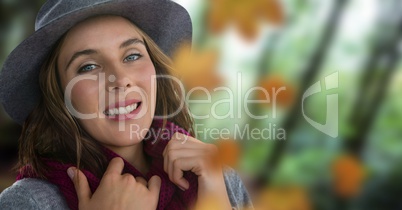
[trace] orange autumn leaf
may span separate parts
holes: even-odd
[[[209,30],[214,33],[221,33],[230,20],[230,8],[226,7],[225,8],[225,3],[222,2],[227,0],[218,0],[216,1],[211,1],[211,6],[209,7],[208,24]]]
[[[278,187],[271,187],[264,190],[257,199],[255,205],[255,210],[268,210],[266,209],[273,210],[311,210],[312,206],[307,192],[304,188],[296,186],[292,186],[284,187],[276,186]]]
[[[189,44],[184,44],[179,48],[173,56],[173,74],[179,78],[183,82],[185,87],[189,90],[195,87],[202,87],[210,90],[220,85],[222,81],[216,70],[216,67],[218,59],[218,55],[217,51],[213,50],[197,51],[191,51],[191,48]]]
[[[266,21],[278,25],[284,23],[284,17],[281,6],[278,0],[209,0],[210,4],[208,18],[208,28],[214,33],[221,33],[225,27],[233,22],[242,36],[249,40],[255,39],[259,31],[259,25],[260,21]]]
[[[239,144],[234,140],[220,140],[217,144],[219,155],[218,153],[219,162],[223,164],[229,166],[233,168],[237,168],[237,167],[241,153],[241,150]]]
[[[257,0],[259,1],[259,5],[258,10],[263,17],[263,19],[265,19],[270,21],[270,23],[278,25],[282,24],[284,21],[284,15],[280,4],[278,1],[266,0]]]
[[[334,187],[335,191],[339,196],[344,197],[352,197],[356,196],[359,192],[361,188],[365,175],[364,168],[360,161],[355,157],[351,155],[343,155],[336,160],[332,166],[332,169],[334,177]]]
[[[296,96],[296,91],[293,85],[292,85],[285,81],[282,77],[278,75],[273,75],[275,76],[269,76],[260,80],[258,86],[261,87],[266,90],[268,94],[264,93],[263,91],[259,91],[258,94],[257,98],[260,100],[267,100],[269,96],[270,103],[267,103],[267,105],[272,106],[273,104],[278,105],[283,107],[287,107],[293,104],[294,101]]]
[[[199,199],[196,203],[193,209],[191,210],[220,210],[225,209],[222,207],[222,203],[218,200],[216,196],[210,195],[209,196],[205,196]]]
[[[258,22],[257,22],[253,19],[255,18],[254,15],[249,13],[253,10],[248,10],[249,12],[241,12],[244,10],[240,10],[234,19],[236,22],[237,23],[237,27],[243,37],[247,40],[254,40],[257,36],[259,31],[259,27]]]

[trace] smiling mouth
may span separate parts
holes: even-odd
[[[108,109],[103,112],[106,116],[111,116],[111,117],[120,115],[124,115],[129,114],[134,111],[138,109],[140,107],[141,103],[142,102],[137,102],[130,105],[119,107],[112,108]]]

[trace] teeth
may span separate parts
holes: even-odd
[[[133,110],[137,109],[138,105],[138,103],[134,103],[134,104],[126,106],[127,107],[122,107],[114,108],[107,110],[104,112],[105,114],[111,116],[124,114],[128,114],[132,112]]]
[[[122,107],[118,107],[120,108],[117,110],[119,110],[119,114],[126,114],[126,109]]]

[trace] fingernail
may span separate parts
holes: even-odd
[[[75,173],[72,167],[71,167],[67,169],[67,173],[71,180],[72,178],[73,180]]]
[[[177,186],[183,191],[185,191],[185,189],[180,186]]]

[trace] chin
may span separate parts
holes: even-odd
[[[152,122],[151,119],[146,119],[148,120],[143,121],[140,123],[134,123],[136,122],[130,123],[126,123],[126,125],[120,127],[116,134],[116,132],[115,131],[111,133],[114,133],[122,139],[125,139],[124,142],[128,142],[137,143],[142,141],[146,136],[150,128]]]

